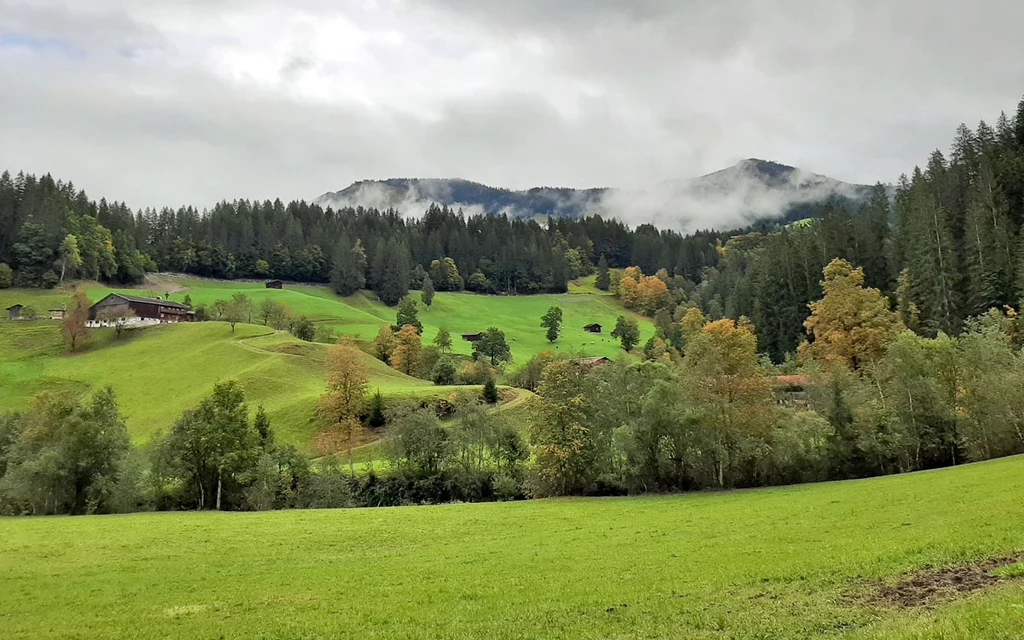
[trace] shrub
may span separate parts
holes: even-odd
[[[319,463],[315,469],[298,488],[295,495],[295,507],[300,508],[341,508],[354,507],[356,503],[347,469],[340,465],[333,459],[328,459]]]
[[[445,357],[438,360],[431,371],[431,380],[438,385],[451,385],[455,383],[457,371],[454,361],[451,358]]]
[[[13,283],[13,272],[10,266],[5,263],[0,263],[0,289],[6,289],[11,287]]]
[[[497,498],[502,501],[508,501],[523,498],[524,494],[522,484],[519,480],[512,476],[504,473],[500,473],[494,477],[493,484],[494,493]]]
[[[485,383],[483,389],[482,394],[483,400],[489,404],[495,404],[498,402],[499,398],[498,390],[494,378],[489,378]]]
[[[303,315],[298,318],[293,324],[291,328],[291,331],[293,335],[301,340],[309,342],[313,341],[315,336],[315,328],[312,322],[309,318]]]
[[[492,379],[496,374],[496,370],[485,361],[477,361],[465,363],[459,371],[458,380],[460,384],[471,385],[480,385],[485,383],[488,379]]]

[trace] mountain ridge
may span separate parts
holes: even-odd
[[[578,188],[541,186],[518,190],[492,186],[461,178],[392,178],[380,180],[360,180],[339,191],[324,193],[314,201],[322,206],[392,208],[406,215],[420,215],[432,203],[461,209],[470,214],[508,215],[514,218],[549,216],[576,218],[596,214],[636,224],[648,223],[691,229],[696,227],[723,228],[765,220],[789,220],[811,205],[820,204],[835,196],[856,204],[870,198],[871,186],[845,182],[777,162],[748,157],[729,167],[697,177],[665,180],[646,188],[626,189],[611,187]]]

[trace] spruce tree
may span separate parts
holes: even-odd
[[[344,236],[339,243],[334,256],[334,267],[331,273],[331,284],[336,293],[343,296],[351,296],[365,287],[366,255],[361,243],[358,239],[353,244]]]
[[[607,260],[604,254],[602,253],[599,258],[598,271],[595,285],[599,290],[608,291],[610,287],[610,273]]]
[[[945,211],[939,203],[936,194],[936,188],[919,169],[915,169],[908,193],[898,199],[900,226],[905,254],[905,263],[911,273],[911,288],[914,299],[920,309],[922,330],[929,336],[941,331],[952,333],[957,325],[957,311],[955,283],[957,279],[957,263],[951,226]]]
[[[423,303],[428,309],[432,304],[435,293],[432,281],[430,277],[424,277],[422,284],[421,299]]]
[[[418,311],[416,303],[411,296],[407,296],[400,301],[396,316],[396,322],[394,330],[397,334],[404,326],[409,325],[415,327],[418,333],[422,334],[423,328],[421,321],[418,318]]]
[[[393,238],[384,244],[379,263],[379,280],[375,285],[375,291],[382,301],[389,306],[393,306],[397,304],[408,294],[410,277],[410,258],[408,248],[405,243]]]
[[[964,247],[967,275],[968,315],[978,315],[990,309],[1015,302],[1015,286],[1013,270],[1012,233],[1006,205],[988,159],[981,159],[978,175],[968,193],[968,206],[964,232]]]

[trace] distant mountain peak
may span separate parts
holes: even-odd
[[[407,215],[421,215],[431,203],[463,209],[467,214],[506,215],[517,218],[548,216],[575,218],[595,214],[617,218],[630,224],[649,223],[684,231],[700,228],[736,228],[757,220],[790,218],[796,211],[838,195],[856,202],[869,198],[871,187],[847,183],[777,162],[756,158],[746,158],[727,168],[695,178],[668,180],[645,189],[584,188],[537,187],[516,191],[486,185],[461,178],[393,178],[382,180],[360,180],[339,191],[322,194],[315,202],[324,206],[393,209]]]

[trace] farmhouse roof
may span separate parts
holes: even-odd
[[[802,375],[781,375],[776,377],[776,381],[780,383],[791,385],[803,385],[807,383],[807,377]]]
[[[143,297],[126,294],[112,293],[111,296],[119,297],[127,301],[144,304],[158,304],[167,307],[184,309],[188,309],[187,305],[169,300]]]
[[[581,358],[575,361],[577,364],[586,365],[595,365],[607,363],[611,363],[613,361],[609,358],[605,357],[587,357],[585,358]]]

